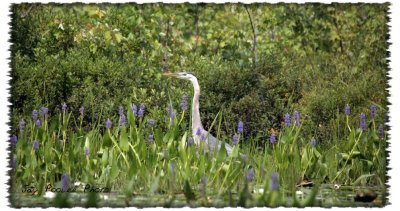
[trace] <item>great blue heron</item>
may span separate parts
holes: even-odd
[[[194,94],[192,104],[192,135],[194,139],[196,144],[199,145],[200,140],[205,141],[205,151],[207,152],[209,146],[211,153],[215,151],[214,150],[217,140],[215,137],[208,133],[208,131],[203,128],[200,117],[199,104],[200,91],[200,87],[197,79],[192,73],[184,72],[180,72],[176,73],[165,73],[161,75],[166,76],[170,76],[182,79],[191,81],[194,89]],[[232,148],[229,144],[225,143],[225,148],[229,155],[232,153]],[[220,150],[222,142],[219,142],[218,147],[218,151]]]

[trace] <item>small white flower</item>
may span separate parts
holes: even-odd
[[[296,195],[300,195],[300,196],[304,194],[302,191],[298,190],[294,193],[296,193]]]
[[[64,30],[63,24],[61,22],[58,27],[59,29]]]
[[[45,191],[44,198],[51,199],[55,197],[55,193],[53,192],[47,191],[46,193]]]

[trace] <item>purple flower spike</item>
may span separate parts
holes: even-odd
[[[312,147],[316,147],[316,139],[313,137],[312,136],[311,143]]]
[[[295,123],[298,127],[300,119],[298,111],[296,111],[295,110],[294,115],[294,116]]]
[[[120,105],[118,111],[118,112],[120,116],[124,114],[124,109],[122,105]]]
[[[17,142],[17,136],[16,135],[12,135],[10,138],[10,143],[11,141],[12,146],[16,146]]]
[[[350,115],[350,106],[348,105],[346,105],[344,111],[345,115],[348,116]]]
[[[248,171],[247,176],[247,180],[248,182],[252,182],[254,179],[254,171],[251,167]]]
[[[371,113],[372,120],[373,119],[375,119],[376,113],[376,106],[375,105],[371,105],[370,109]]]
[[[242,121],[239,121],[238,126],[237,133],[243,133],[243,131],[244,125]]]
[[[181,107],[183,111],[186,111],[188,108],[187,96],[185,95],[183,95],[182,98]]]
[[[67,106],[65,102],[62,104],[62,111],[65,112],[67,108]]]
[[[377,134],[378,132],[378,137],[383,140],[384,138],[384,128],[383,124],[380,124],[378,130]]]
[[[239,135],[235,134],[232,139],[232,145],[237,145],[238,143],[238,136]]]
[[[143,102],[142,104],[141,102],[140,107],[138,114],[139,117],[143,117],[143,116],[145,112],[145,106]]]
[[[170,104],[172,103],[168,104],[168,116],[171,117],[173,110],[172,104]]]
[[[122,115],[120,115],[120,126],[126,126],[127,121],[125,116],[122,112]]]
[[[196,135],[199,136],[201,135],[201,129],[199,127],[196,132]]]
[[[25,121],[23,120],[19,123],[19,127],[20,131],[23,131],[26,125]]]
[[[131,107],[134,117],[137,117],[137,106],[134,104],[133,103]]]
[[[48,114],[48,108],[44,107],[42,107],[41,109],[41,113],[44,117],[45,116]]]
[[[106,128],[110,129],[112,127],[112,123],[110,119],[108,119],[105,124]]]
[[[84,150],[84,154],[87,156],[89,156],[90,153],[89,148],[85,147]]]
[[[149,143],[152,143],[154,140],[154,134],[150,134],[148,139]]]
[[[276,173],[272,173],[270,181],[270,186],[272,191],[280,189],[279,188],[279,177],[278,173],[274,172]]]
[[[150,119],[149,122],[149,124],[152,128],[154,126],[155,122],[155,120],[154,119]]]
[[[69,175],[65,173],[64,173],[61,178],[62,192],[67,192],[68,190],[69,185],[70,181]]]
[[[188,145],[191,146],[192,146],[194,142],[192,137],[189,137],[188,141]]]
[[[15,169],[17,164],[17,162],[16,158],[12,158],[10,161],[10,167],[13,169]]]
[[[287,127],[290,126],[290,115],[287,113],[286,112],[284,119],[285,124]]]
[[[34,140],[33,145],[33,149],[37,151],[39,148],[39,142],[36,140]]]
[[[38,118],[35,123],[36,127],[36,128],[40,128],[41,126],[41,122]]]
[[[83,115],[84,109],[84,107],[82,105],[79,109],[80,114]]]
[[[365,113],[361,113],[360,116],[360,127],[362,130],[366,130],[366,117]]]
[[[36,121],[38,117],[38,112],[36,109],[32,111],[32,117],[34,121]]]
[[[276,142],[276,135],[275,134],[271,134],[270,138],[270,142],[271,144],[275,144]]]

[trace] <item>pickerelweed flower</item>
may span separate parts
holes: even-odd
[[[149,124],[152,128],[154,126],[155,122],[155,120],[154,119],[150,119],[149,122]]]
[[[23,119],[21,122],[20,120],[19,127],[20,131],[23,131],[26,125],[25,121]]]
[[[295,123],[298,127],[300,120],[300,119],[298,111],[294,111],[294,117],[293,117],[295,121]]]
[[[237,131],[237,133],[243,133],[243,131],[244,125],[242,121],[239,121]]]
[[[380,124],[377,132],[378,133],[378,137],[383,140],[384,138],[384,128],[383,124]]]
[[[62,105],[62,111],[65,112],[67,108],[67,104],[64,102]]]
[[[120,126],[125,126],[127,122],[125,115],[122,113],[122,115],[120,115]]]
[[[41,122],[38,118],[35,123],[36,127],[36,128],[40,128],[41,126]]]
[[[85,146],[84,151],[85,156],[89,156],[90,152],[88,147],[86,147]]]
[[[247,176],[247,180],[248,182],[252,182],[254,179],[254,172],[253,168],[250,168],[248,171]]]
[[[139,108],[138,115],[139,117],[143,117],[143,116],[145,112],[145,107],[144,103],[141,103],[140,106],[140,110]]]
[[[38,150],[39,148],[39,142],[36,140],[34,140],[33,144],[33,148],[34,150]]]
[[[276,142],[276,136],[273,132],[273,134],[271,134],[270,138],[270,142],[271,144],[275,144]]]
[[[112,127],[112,123],[110,119],[107,119],[106,124],[105,122],[105,127],[109,129]]]
[[[131,109],[133,113],[134,117],[137,117],[137,106],[134,104],[132,104]]]
[[[284,121],[286,126],[290,126],[290,116],[287,112],[284,117]]]
[[[36,109],[32,111],[32,117],[34,121],[36,121],[38,117],[38,112]]]
[[[370,107],[371,115],[372,119],[375,119],[376,113],[376,106],[375,105],[371,105]]]
[[[118,111],[118,112],[120,116],[124,114],[124,109],[122,105],[120,105]]]
[[[173,126],[175,122],[175,120],[176,114],[174,113],[176,112],[172,112],[171,115],[171,120]]]
[[[360,127],[362,130],[366,130],[366,117],[365,113],[361,113],[360,116]]]
[[[48,113],[48,108],[44,107],[42,107],[41,110],[41,115],[46,116]]]
[[[272,173],[270,181],[270,186],[272,191],[280,189],[279,188],[279,174],[275,172],[276,173]]]
[[[10,167],[13,169],[17,168],[16,167],[17,162],[16,158],[12,158],[10,161]]]
[[[192,137],[189,137],[188,140],[188,145],[191,146],[192,146],[194,142]]]
[[[201,135],[201,129],[199,127],[196,132],[196,135],[199,136]]]
[[[182,98],[181,107],[183,111],[186,111],[188,108],[187,96],[185,95],[183,95]]]
[[[82,105],[79,109],[80,114],[83,115],[84,111],[84,107]]]
[[[316,147],[316,139],[313,137],[312,136],[311,143],[312,147]]]
[[[68,190],[69,185],[70,181],[69,175],[66,173],[64,173],[61,178],[62,192],[67,192]]]
[[[170,104],[172,103],[168,104],[168,116],[171,117],[173,110],[172,104]]]
[[[148,139],[149,143],[152,143],[154,140],[154,134],[150,134]]]
[[[237,145],[238,143],[238,135],[236,134],[234,135],[233,136],[232,141],[232,145]]]
[[[10,138],[10,144],[11,142],[12,146],[16,146],[17,142],[17,140],[18,140],[16,135],[12,135]]]
[[[350,106],[348,105],[346,105],[344,111],[345,115],[348,116],[350,115]]]

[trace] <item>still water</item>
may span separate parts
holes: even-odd
[[[97,207],[238,207],[237,203],[239,199],[239,194],[232,194],[228,196],[218,197],[208,193],[206,198],[198,196],[197,200],[188,202],[183,194],[167,195],[138,195],[130,197],[111,192],[112,193],[99,193]],[[359,187],[345,186],[337,187],[330,185],[321,185],[315,201],[314,206],[319,207],[381,207],[387,205],[385,190],[377,187]],[[27,194],[12,194],[13,207],[53,207],[54,196],[34,196]],[[73,207],[84,207],[88,199],[88,194],[76,192],[75,193],[69,193],[68,203]],[[296,197],[301,200],[306,198],[311,192],[311,188],[297,188]],[[255,188],[252,192],[252,199],[257,198],[257,194],[262,194],[263,189]],[[247,207],[255,207],[257,206],[255,201],[247,200]],[[288,195],[285,199],[288,205],[292,204],[293,198]],[[367,198],[372,195],[373,198]]]

